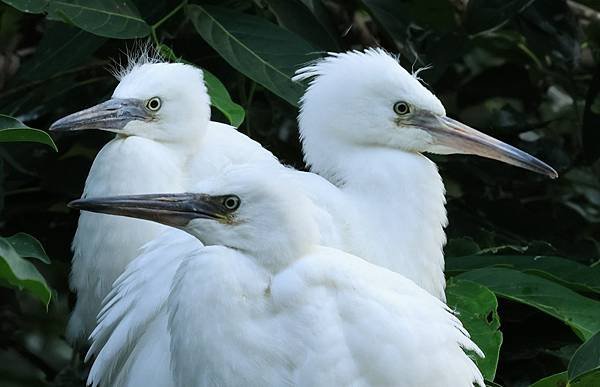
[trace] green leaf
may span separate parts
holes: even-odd
[[[30,235],[21,232],[7,238],[3,238],[10,243],[13,248],[20,256],[30,258],[35,258],[47,264],[50,264],[50,260],[41,244],[38,240],[34,238]]]
[[[568,366],[568,372],[569,380],[574,380],[585,374],[596,371],[600,371],[600,331],[593,336],[579,347],[571,359]]]
[[[9,238],[0,238],[0,279],[0,283],[9,285],[10,287],[27,291],[42,301],[47,306],[51,297],[51,292],[45,280],[36,268],[32,263],[23,258],[30,255],[43,261],[48,259],[38,241],[26,234],[17,234]]]
[[[204,69],[203,70],[205,83],[211,100],[211,104],[220,110],[228,119],[233,127],[238,127],[243,123],[245,116],[245,111],[243,107],[232,101],[228,91],[219,79],[211,73]]]
[[[563,372],[556,374],[552,375],[539,380],[531,385],[530,387],[566,387],[568,384],[567,372]]]
[[[49,0],[1,0],[5,3],[23,12],[37,14],[41,13],[45,11],[48,5]]]
[[[51,0],[47,11],[49,19],[63,21],[74,25],[84,30],[97,35],[110,38],[124,39],[141,38],[150,35],[150,26],[142,19],[134,5],[129,0],[121,0],[117,1],[107,0]]]
[[[191,19],[196,30],[230,65],[251,79],[265,87],[291,104],[296,106],[304,88],[298,83],[292,81],[291,77],[298,68],[317,57],[312,46],[301,38],[290,32],[260,18],[215,7],[205,7],[197,5],[190,5],[185,9]]]
[[[11,5],[21,11],[31,13],[39,13],[46,12],[48,19],[60,21],[74,25],[93,34],[108,38],[127,39],[142,38],[150,34],[150,26],[144,21],[131,1],[127,0],[96,0],[92,1],[86,0],[2,0],[7,4]]]
[[[57,148],[51,137],[45,132],[41,130],[30,128],[28,127],[18,120],[12,117],[0,114],[0,142],[32,142],[44,144],[57,151]]]
[[[151,31],[150,26],[143,20],[134,4],[129,0],[43,0],[2,0],[8,4],[24,12],[35,13],[47,12],[47,19],[61,21],[78,27],[93,34],[109,38],[126,39],[147,37]]]
[[[479,283],[487,287],[502,297],[534,307],[562,321],[573,329],[582,339],[588,339],[600,329],[600,302],[580,295],[565,287],[544,278],[509,269],[499,268],[483,268],[465,272],[456,278],[469,280]]]
[[[469,256],[449,257],[446,258],[446,273],[454,275],[466,271],[486,267],[501,267],[520,270],[524,272],[541,276],[560,283],[576,290],[600,293],[600,266],[590,267],[571,260],[554,256],[530,256],[508,255],[467,255]]]
[[[266,0],[266,2],[276,16],[279,24],[288,30],[301,36],[314,45],[323,49],[331,51],[339,51],[340,47],[335,32],[328,22],[326,11],[322,9],[323,5],[319,0],[308,1],[294,0]],[[320,19],[312,12],[319,12]],[[311,6],[312,10],[308,8]]]
[[[568,387],[598,387],[600,384],[600,371],[593,371],[583,375],[573,380],[569,381]]]
[[[232,101],[229,93],[221,81],[211,73],[204,69],[203,68],[204,79],[211,102],[211,104],[221,111],[228,119],[231,125],[237,127],[244,121],[245,115],[245,111],[243,107]],[[173,50],[168,46],[164,44],[160,44],[158,48],[161,55],[170,60],[176,62],[186,63],[194,66],[194,64],[183,59],[183,58],[176,56]]]
[[[455,16],[455,12],[449,1],[445,0],[415,1],[373,0],[362,0],[362,2],[370,12],[374,18],[385,30],[400,48],[404,45],[409,37],[409,27],[415,23],[430,30],[439,30],[444,31],[452,29],[456,26]]]
[[[83,64],[106,40],[102,38],[79,29],[60,23],[49,23],[48,27],[39,44],[34,55],[25,62],[20,68],[16,76],[20,78],[32,81],[46,79],[59,73]]]
[[[456,311],[459,318],[471,336],[472,340],[478,345],[485,355],[484,359],[476,358],[475,360],[484,377],[489,380],[494,380],[502,339],[502,334],[499,330],[500,324],[497,308],[497,300],[493,292],[481,285],[473,282],[453,278],[448,281],[446,289],[447,303],[450,308]]]

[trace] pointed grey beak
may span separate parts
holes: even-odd
[[[223,196],[212,196],[203,194],[187,193],[179,194],[156,194],[134,195],[81,199],[70,202],[68,206],[76,209],[99,213],[117,215],[148,220],[170,226],[179,228],[187,226],[191,220],[201,218],[228,221],[228,210],[223,204]]]
[[[93,129],[102,130],[119,133],[129,122],[136,120],[141,121],[150,121],[155,117],[145,107],[145,102],[137,99],[124,99],[114,98],[100,104],[72,114],[58,120],[51,125],[49,130],[56,132],[75,131]]]
[[[555,178],[559,177],[557,172],[547,164],[533,156],[512,146],[474,129],[460,122],[445,116],[441,116],[425,111],[416,111],[413,120],[413,124],[427,131],[435,140],[430,150],[432,153],[445,154],[457,153],[470,154],[496,160]]]

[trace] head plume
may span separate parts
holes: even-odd
[[[126,46],[125,50],[122,53],[124,57],[124,64],[122,61],[123,57],[119,57],[118,59],[113,59],[113,61],[109,68],[109,70],[114,77],[119,81],[123,80],[127,74],[131,73],[135,69],[145,64],[164,63],[169,62],[166,58],[162,56],[157,47],[149,40],[139,40],[134,42],[132,46]]]

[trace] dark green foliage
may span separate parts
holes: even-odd
[[[86,370],[79,355],[62,338],[73,298],[68,289],[69,249],[78,214],[65,208],[69,200],[79,197],[91,162],[110,135],[90,132],[75,136],[56,136],[59,152],[45,130],[55,119],[107,99],[116,83],[106,68],[140,43],[133,38],[148,40],[169,60],[192,63],[204,69],[215,120],[228,121],[275,153],[283,162],[303,168],[296,127],[297,103],[304,86],[289,80],[297,68],[331,50],[338,51],[378,45],[400,55],[401,64],[410,70],[430,65],[434,67],[418,74],[446,105],[448,114],[542,158],[559,171],[558,181],[494,162],[466,156],[431,156],[439,164],[447,189],[449,218],[447,256],[448,300],[488,357],[477,364],[488,379],[505,386],[600,386],[599,356],[600,302],[600,4],[591,0],[353,0],[194,0],[182,1],[102,0],[4,0],[0,5],[0,211],[0,386],[83,386]],[[40,244],[28,234],[35,235],[47,249],[52,264]]]

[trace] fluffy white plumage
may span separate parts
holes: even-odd
[[[113,98],[146,101],[154,97],[161,97],[162,107],[150,122],[133,120],[114,132],[118,135],[104,146],[94,161],[86,182],[83,197],[89,197],[150,192],[178,192],[189,189],[191,183],[216,173],[224,166],[241,162],[265,161],[275,163],[276,159],[257,143],[227,125],[209,121],[210,113],[209,100],[201,71],[189,65],[151,62],[135,64],[121,75],[121,81],[113,93]],[[165,227],[149,222],[83,212],[81,216],[73,243],[74,256],[71,277],[71,287],[77,294],[77,302],[67,329],[67,336],[73,343],[85,339],[94,327],[101,302],[110,290],[114,281],[137,254],[141,246],[158,236]]]
[[[404,275],[440,299],[445,301],[445,288],[443,249],[446,240],[444,230],[447,223],[443,182],[434,163],[420,153],[429,150],[429,135],[418,129],[399,125],[393,107],[396,101],[406,101],[413,105],[440,115],[446,115],[442,103],[414,77],[401,67],[394,57],[380,49],[370,49],[363,52],[354,51],[340,54],[333,54],[298,71],[296,79],[310,79],[310,85],[302,98],[299,126],[305,160],[312,171],[326,178],[335,185],[334,189],[318,184],[305,184],[314,200],[325,205],[340,231],[341,249],[361,257],[368,257],[369,261]]]
[[[281,170],[265,172],[254,168],[236,168],[201,185],[202,191],[214,195],[237,194],[242,202],[228,223],[205,218],[192,220],[184,229],[208,246],[198,250],[182,251],[163,261],[160,249],[172,250],[175,245],[145,246],[149,253],[133,262],[115,286],[113,301],[106,305],[94,341],[104,346],[100,356],[117,356],[108,362],[94,363],[89,381],[114,386],[161,382],[160,386],[267,386],[295,385],[300,386],[462,386],[483,385],[481,374],[463,349],[482,355],[460,323],[444,304],[403,276],[338,250],[317,246],[320,235],[313,213],[319,210],[303,195],[295,180],[281,175]],[[170,291],[165,290],[165,283],[156,282],[151,303],[144,297],[138,300],[144,305],[132,305],[118,294],[127,294],[128,300],[135,299],[140,278],[154,277],[157,273],[173,282]],[[170,347],[175,383],[171,384],[155,371]],[[112,379],[95,379],[112,373],[101,366],[118,364],[123,371]],[[122,366],[138,356],[147,356],[142,369]],[[117,324],[110,337],[102,336],[106,324]],[[132,350],[121,337],[131,334],[136,344]],[[165,325],[171,334],[170,346],[163,340]],[[151,338],[156,342],[144,345]]]
[[[446,117],[442,104],[412,76],[400,67],[394,58],[379,49],[333,55],[300,71],[301,77],[313,79],[303,99],[300,126],[305,157],[312,170],[326,177],[330,182],[317,175],[289,170],[273,172],[271,179],[288,179],[295,189],[306,194],[316,206],[310,206],[313,224],[291,233],[296,239],[280,234],[280,225],[272,223],[247,235],[248,246],[233,246],[238,237],[220,239],[240,251],[255,251],[258,244],[266,250],[255,256],[264,258],[276,250],[280,255],[295,251],[289,244],[318,225],[317,236],[302,245],[311,246],[316,239],[322,245],[337,247],[404,275],[440,299],[444,299],[444,287],[442,247],[445,241],[443,229],[446,223],[444,188],[436,166],[419,152],[447,152],[453,149],[440,146],[434,135],[415,124],[400,118],[393,108],[397,101],[406,101],[415,109],[431,115],[435,120]],[[88,380],[95,385],[145,385],[148,380],[144,370],[152,368],[151,378],[159,379],[166,386],[172,362],[181,385],[190,385],[184,374],[210,383],[211,378],[198,371],[192,352],[203,351],[195,336],[208,340],[201,329],[186,321],[195,314],[205,316],[200,298],[212,306],[226,307],[216,294],[222,290],[220,282],[198,270],[196,277],[186,275],[213,254],[220,254],[224,250],[217,248],[196,250],[166,234],[146,246],[140,255],[118,280],[101,313],[99,325],[92,335],[94,343],[88,357],[97,356]],[[414,310],[415,315],[400,315],[409,318],[425,317],[427,308],[443,311],[441,320],[421,321],[423,327],[437,329],[436,322],[456,330],[441,330],[440,336],[433,335],[432,340],[446,339],[450,346],[432,351],[441,353],[437,360],[447,363],[447,385],[462,385],[464,380],[479,380],[480,375],[457,349],[457,342],[471,349],[472,343],[457,333],[456,319],[408,280],[403,279],[396,295]],[[315,257],[304,261],[328,271],[343,257],[350,259],[346,273],[359,276],[361,270],[366,270],[365,279],[321,277],[344,290],[347,284],[364,283],[397,276],[364,263],[353,265],[355,259],[343,253],[321,250],[313,256],[324,256],[322,265]],[[430,374],[422,355],[435,356],[404,343],[406,352],[401,355],[422,360],[420,366],[407,374],[407,381],[415,381]],[[243,360],[236,357],[232,347],[246,343],[224,341],[223,346],[230,344],[228,356],[212,359],[222,367],[234,367]],[[316,302],[320,287],[295,288],[297,299],[306,291],[307,303]],[[218,268],[232,273],[215,273],[215,278],[236,278],[238,266],[213,266],[205,269]],[[257,289],[262,286],[257,270],[241,265],[239,276],[255,276]],[[253,332],[265,328],[260,321],[246,316]],[[247,261],[227,250],[223,262]],[[423,301],[426,309],[407,303],[411,296]],[[211,244],[222,244],[211,240],[211,233],[205,233],[199,238]],[[215,147],[215,153],[199,162],[210,163],[222,147]],[[263,348],[265,357],[275,356],[276,349]],[[174,355],[171,363],[163,357],[170,347]],[[345,330],[342,320],[332,322],[337,329]],[[269,243],[257,241],[256,236],[267,235]],[[353,350],[360,351],[360,345],[368,345],[367,341],[357,342]],[[281,304],[262,304],[261,308],[277,308]],[[225,287],[220,297],[226,298],[226,292],[236,290]],[[189,352],[175,352],[189,344]],[[394,290],[385,288],[381,294],[390,295]],[[361,374],[347,369],[350,378]],[[234,152],[240,156],[240,163],[244,162],[245,153]],[[365,300],[364,310],[371,310],[371,305]],[[172,284],[172,291],[165,291],[165,284]],[[295,304],[294,308],[304,310],[304,304]],[[277,370],[271,377],[279,378],[281,369]],[[460,364],[454,367],[453,358]],[[297,252],[300,257],[308,252]],[[287,349],[294,354],[293,346]]]
[[[439,297],[443,299],[443,264],[441,250],[444,239],[443,226],[445,222],[443,187],[435,165],[419,154],[397,150],[383,143],[378,147],[367,146],[348,139],[349,135],[360,139],[361,124],[375,133],[377,129],[369,127],[382,124],[372,112],[358,110],[350,103],[357,93],[371,92],[369,82],[361,82],[352,93],[338,95],[334,101],[323,99],[335,96],[316,96],[322,106],[315,107],[311,102],[313,94],[332,86],[325,73],[335,74],[341,68],[343,75],[348,76],[345,66],[364,68],[369,65],[393,66],[393,74],[417,89],[423,87],[385,53],[370,51],[366,54],[356,53],[338,56],[347,61],[333,62],[334,67],[329,69],[331,58],[309,67],[305,73],[317,77],[304,98],[300,124],[307,161],[318,172],[335,182],[336,186],[314,174],[289,171],[298,188],[306,192],[323,210],[313,213],[319,226],[320,242],[325,245],[342,248],[404,273]],[[100,318],[100,323],[92,336],[94,343],[88,356],[98,355],[88,379],[91,383],[105,385],[136,385],[145,383],[143,370],[152,367],[153,371],[168,374],[169,361],[158,362],[139,353],[165,353],[168,341],[162,339],[172,333],[166,326],[166,296],[163,284],[171,283],[174,270],[189,252],[188,246],[170,241],[168,234],[145,247],[139,257],[118,282]],[[346,126],[330,126],[327,116],[335,119],[334,111],[341,117],[337,122]],[[158,254],[161,244],[169,245],[168,254]],[[125,361],[113,355],[122,352],[123,348],[128,348],[124,355]],[[352,112],[369,116],[355,121]],[[326,148],[315,149],[309,140],[322,145]],[[317,160],[326,160],[323,167],[316,167]],[[146,347],[149,341],[156,345],[151,351]],[[122,284],[135,284],[132,291]],[[385,125],[380,131],[394,130]],[[387,109],[394,105],[385,100]],[[132,315],[139,323],[131,324]],[[328,82],[318,83],[323,76]],[[390,99],[397,98],[395,89]],[[338,110],[328,111],[328,105]],[[211,158],[206,158],[201,162],[211,162]],[[162,261],[153,263],[159,256]],[[408,94],[415,91],[404,89]],[[416,207],[417,214],[411,215]]]

